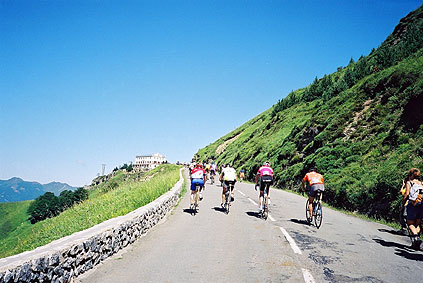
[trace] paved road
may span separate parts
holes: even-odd
[[[189,205],[189,194],[185,195],[181,202],[167,219],[130,247],[114,256],[87,273],[78,278],[78,282],[327,282],[423,282],[423,252],[417,252],[408,248],[409,242],[407,237],[399,234],[390,227],[366,221],[331,210],[323,207],[323,223],[320,230],[305,223],[305,198],[287,192],[276,190],[271,191],[271,217],[267,221],[257,218],[257,193],[251,184],[237,183],[234,203],[228,216],[219,209],[221,188],[217,186],[208,184],[198,214],[194,216],[187,212]]]

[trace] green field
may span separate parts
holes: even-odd
[[[89,199],[66,210],[56,217],[45,220],[32,225],[25,220],[28,216],[25,211],[29,205],[29,202],[2,205],[0,208],[4,210],[9,221],[0,222],[1,227],[8,227],[8,232],[2,234],[0,241],[0,258],[9,256],[41,246],[60,238],[91,227],[104,221],[119,216],[124,215],[140,207],[149,203],[171,189],[179,179],[179,166],[173,165],[163,165],[145,174],[147,181],[135,181],[130,178],[124,180],[123,174],[118,174],[107,183],[102,184],[90,191]],[[110,182],[115,182],[119,185],[113,189],[105,189]]]
[[[27,212],[29,206],[32,201],[21,201],[23,202],[0,203],[0,241],[6,238],[8,234],[20,227],[26,226],[30,225],[28,218],[29,216]]]

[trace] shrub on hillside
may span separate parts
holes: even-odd
[[[76,203],[80,202],[88,198],[88,192],[83,188],[79,188],[74,192],[68,190],[62,191],[59,197],[55,196],[52,192],[48,192],[41,196],[36,199],[31,204],[28,209],[29,217],[30,222],[33,224],[42,220],[56,216],[65,210],[71,207]]]

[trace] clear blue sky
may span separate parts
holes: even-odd
[[[267,109],[292,90],[306,86],[314,79],[348,64],[349,60],[367,54],[390,34],[400,19],[421,5],[421,1],[380,0],[284,1],[156,1],[0,1],[0,180],[17,176],[26,180],[42,182],[61,181],[76,186],[87,184],[101,171],[101,164],[105,162],[107,172],[124,163],[135,160],[136,155],[158,152],[165,154],[171,162],[190,160],[195,152]]]

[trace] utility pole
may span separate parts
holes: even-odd
[[[106,164],[102,164],[102,176],[104,176]]]

